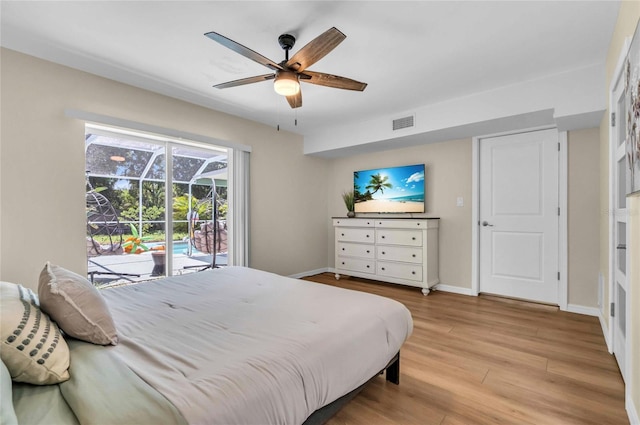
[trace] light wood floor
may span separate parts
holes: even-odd
[[[561,424],[629,424],[624,405],[624,386],[614,357],[608,353],[598,318],[559,311],[556,308],[486,296],[473,297],[435,291],[425,298],[418,289],[346,277],[337,282],[331,273],[325,273],[304,279],[377,294],[400,301],[410,309],[414,322],[414,332],[401,349],[400,386],[395,386],[379,376],[329,421],[329,425],[352,424],[408,424],[425,425],[520,424],[552,425]]]

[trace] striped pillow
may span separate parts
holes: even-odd
[[[0,335],[2,343],[0,355],[14,381],[40,385],[60,383],[69,379],[68,371],[70,360],[69,349],[57,325],[39,308],[38,299],[34,292],[20,285],[0,281]]]

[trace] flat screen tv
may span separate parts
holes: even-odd
[[[356,213],[425,213],[425,183],[424,178],[425,164],[412,165],[363,170],[354,172],[354,196]]]

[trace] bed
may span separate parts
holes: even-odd
[[[232,424],[297,424],[322,422],[333,407],[386,369],[388,379],[397,383],[400,347],[412,332],[412,319],[407,307],[393,300],[374,295],[291,278],[243,267],[228,267],[100,291],[117,331],[117,345],[100,345],[69,337],[61,316],[59,323],[69,350],[68,379],[56,384],[42,385],[15,382],[2,393],[2,399],[11,390],[16,420],[21,423],[107,424],[111,423],[198,424],[209,423]],[[7,374],[3,363],[3,389]]]

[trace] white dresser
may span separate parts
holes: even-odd
[[[332,218],[335,231],[335,275],[338,280],[341,274],[422,288],[423,294],[427,295],[432,287],[439,283],[438,270],[438,231],[439,219],[435,218],[424,219],[380,218]]]

